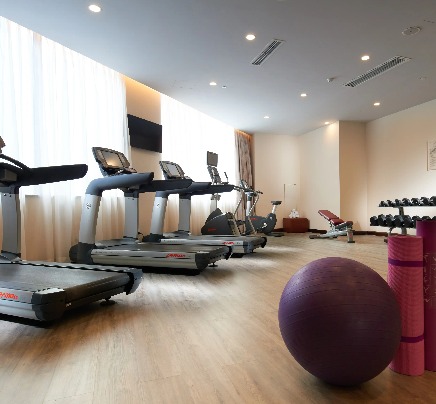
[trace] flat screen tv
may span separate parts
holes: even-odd
[[[135,116],[129,114],[127,115],[128,121],[129,133],[130,139],[130,143],[131,147],[133,147],[147,150],[162,153],[162,125],[157,124]]]

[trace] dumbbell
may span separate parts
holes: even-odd
[[[394,219],[395,227],[404,228],[408,228],[412,227],[413,222],[412,218],[408,215],[396,215]]]
[[[411,227],[414,228],[416,228],[416,222],[417,220],[421,220],[422,219],[418,216],[412,216],[412,223]]]
[[[403,204],[403,206],[412,206],[412,202],[411,200],[407,198],[403,198],[402,200]]]
[[[433,206],[436,205],[436,196],[432,196],[430,199],[430,203],[431,202]]]
[[[382,214],[379,214],[377,220],[378,218],[378,225],[381,226],[386,227],[386,216]]]
[[[429,216],[425,216],[421,217],[421,220],[425,221],[430,220],[431,220],[433,219]]]
[[[436,199],[433,199],[433,200],[430,198],[425,197],[421,197],[422,204],[425,206],[435,206],[436,200]]]
[[[425,206],[429,206],[429,198],[425,197],[421,197],[420,199],[421,203],[421,205]]]
[[[386,215],[382,215],[382,214],[378,216],[378,224],[379,226],[388,227],[395,227],[394,221],[394,217],[390,214]]]
[[[415,223],[412,218],[408,215],[405,215],[404,218],[404,227],[409,228],[413,228],[415,227]]]
[[[411,199],[412,205],[417,206],[418,206],[422,205],[422,201],[418,198],[413,198]]]
[[[374,216],[370,217],[370,226],[376,226],[380,225],[378,223],[378,218],[377,216]]]
[[[395,202],[395,206],[398,207],[404,206],[404,204],[402,200],[396,199],[393,201]]]
[[[387,202],[386,201],[382,201],[379,203],[379,207],[387,207],[389,206]]]
[[[391,228],[396,227],[395,224],[395,217],[393,215],[389,214],[385,216],[386,226]]]

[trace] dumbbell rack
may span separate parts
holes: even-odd
[[[399,209],[399,214],[394,216],[388,215],[390,217],[382,217],[385,215],[374,216],[370,218],[370,226],[376,226],[389,227],[389,235],[391,235],[393,229],[397,228],[401,229],[401,234],[406,235],[407,233],[407,228],[416,228],[416,220],[436,220],[436,217],[422,216],[424,217],[415,216],[411,217],[404,214],[404,207],[436,207],[436,196],[429,198],[425,197],[408,199],[404,197],[402,200],[396,199],[394,201],[388,200],[380,202],[379,207],[391,207]]]

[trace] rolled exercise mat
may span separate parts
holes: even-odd
[[[416,235],[423,237],[424,269],[424,317],[425,331],[424,335],[425,341],[425,370],[436,371],[436,220],[418,220],[416,223]]]
[[[400,345],[394,357],[389,366],[393,371],[406,375],[417,376],[424,374],[424,311],[423,288],[423,240],[420,236],[398,236],[388,237],[388,268],[387,281],[397,298],[399,304],[402,324],[402,335]]]

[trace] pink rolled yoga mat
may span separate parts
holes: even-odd
[[[424,335],[425,341],[425,370],[436,371],[436,220],[425,220],[416,222],[416,235],[423,237],[424,267],[424,315],[425,331]]]
[[[416,376],[424,374],[424,311],[423,288],[423,238],[414,236],[390,236],[388,240],[388,270],[387,281],[397,298],[400,308],[402,327],[402,335],[400,345],[394,357],[389,366],[393,371],[407,375]]]

